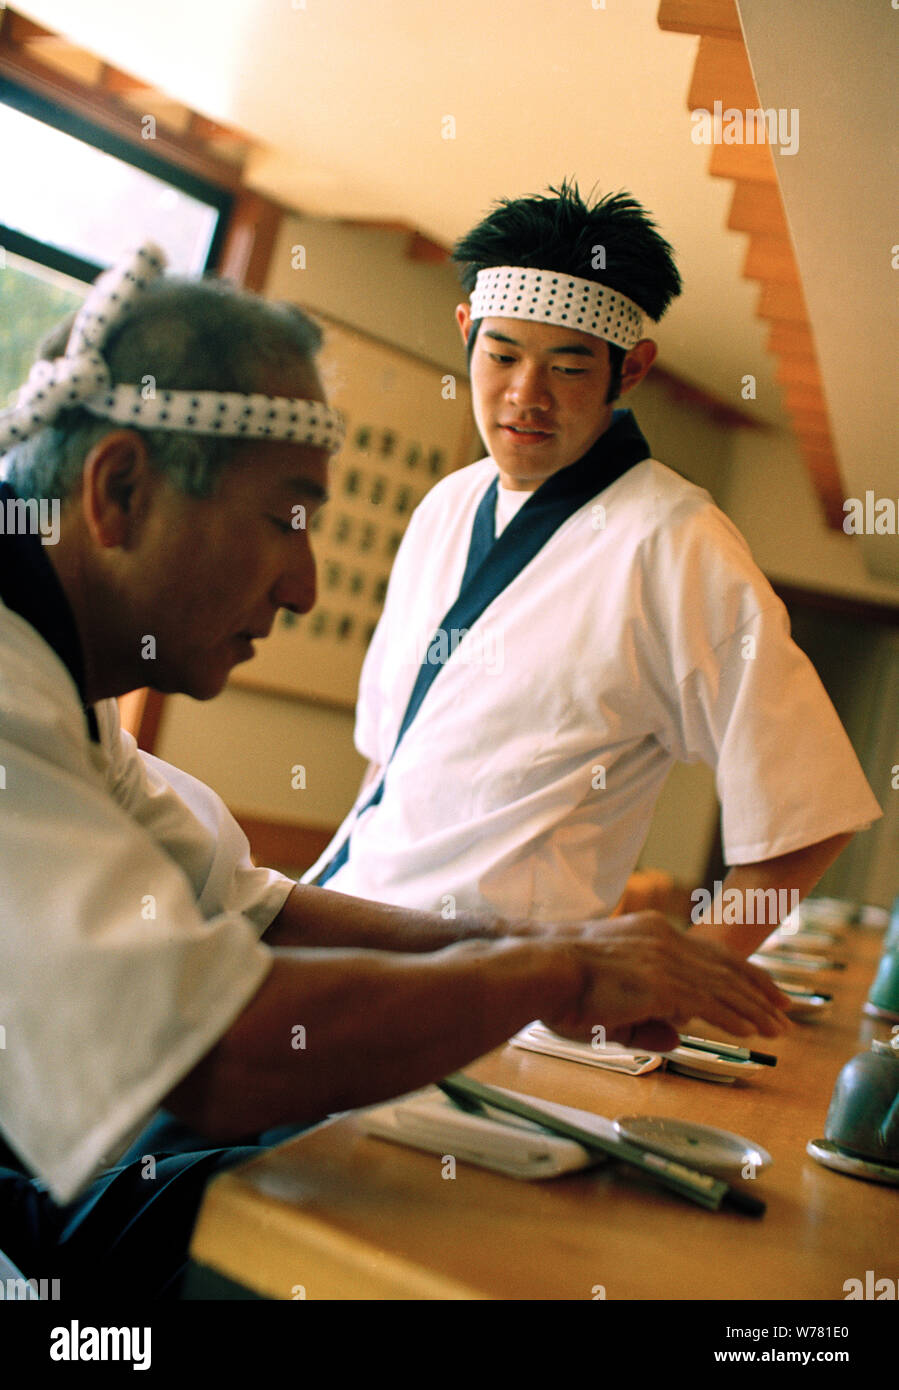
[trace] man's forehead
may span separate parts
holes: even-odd
[[[542,323],[533,323],[517,318],[490,317],[482,320],[480,335],[495,342],[510,344],[531,351],[538,351],[553,355],[568,353],[582,356],[603,357],[604,341],[595,336],[566,327]]]
[[[303,492],[312,500],[326,501],[328,494],[330,456],[326,450],[308,445],[289,444],[274,450],[274,457],[267,471],[268,485],[270,489],[283,495]]]
[[[224,466],[223,474],[232,478],[232,487],[243,493],[250,493],[274,505],[292,498],[313,504],[328,501],[330,454],[321,447],[278,440],[245,440],[236,444],[230,462]]]

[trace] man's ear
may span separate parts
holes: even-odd
[[[103,548],[126,546],[134,539],[154,481],[143,439],[132,430],[117,430],[105,435],[89,452],[83,465],[82,506],[85,520],[93,540]]]
[[[456,320],[459,326],[463,342],[467,346],[472,323],[470,308],[469,304],[460,304],[456,306],[455,314]]]
[[[620,389],[620,395],[634,388],[645,378],[657,356],[657,344],[652,339],[642,339],[627,353],[623,362]]]

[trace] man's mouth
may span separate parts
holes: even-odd
[[[244,653],[243,659],[251,659],[255,654],[253,643],[258,640],[262,640],[268,635],[268,631],[253,630],[236,633],[233,640],[240,645]]]
[[[550,431],[527,425],[501,424],[500,428],[512,438],[528,443],[539,442],[553,437]]]

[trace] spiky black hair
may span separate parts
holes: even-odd
[[[591,205],[583,200],[576,182],[564,180],[559,188],[550,187],[548,193],[515,199],[502,199],[482,221],[456,243],[451,256],[460,267],[461,283],[470,294],[481,269],[500,265],[521,266],[554,271],[596,281],[622,293],[635,302],[653,321],[659,320],[682,287],[670,244],[661,236],[644,208],[627,191],[607,195]]]

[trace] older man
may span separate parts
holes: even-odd
[[[248,1149],[213,1147],[277,1124],[296,1124],[415,1088],[476,1057],[537,1015],[586,1037],[598,1022],[616,1036],[668,1047],[673,1025],[697,1013],[736,1032],[777,1032],[782,998],[758,973],[717,951],[682,942],[652,913],[608,924],[569,924],[562,932],[463,912],[453,921],[308,888],[251,864],[245,839],[217,796],[192,778],[139,751],[119,727],[115,696],[142,684],[210,699],[271,628],[280,607],[306,613],[315,601],[315,571],[305,523],[327,496],[327,454],[339,442],[341,421],[325,403],[313,360],[318,331],[298,312],[274,308],[219,284],[164,280],[160,253],[149,247],[99,281],[67,334],[58,335],[1,425],[4,515],[16,519],[0,539],[0,899],[0,1024],[0,1121],[6,1156],[0,1175],[0,1243],[29,1276],[94,1275],[133,1291],[164,1292],[180,1267],[203,1183]],[[127,1148],[163,1100],[176,1117],[212,1140],[173,1156],[150,1140]],[[63,501],[56,545],[33,524],[40,499]]]
[[[681,287],[671,251],[640,204],[624,193],[587,203],[573,185],[543,195],[501,202],[454,250],[470,300],[456,314],[469,353],[475,416],[489,456],[439,482],[413,516],[396,559],[384,611],[362,669],[355,740],[372,767],[357,804],[308,879],[380,900],[439,910],[441,903],[551,920],[601,916],[615,908],[645,840],[656,799],[674,762],[703,760],[716,770],[727,862],[726,909],[696,928],[747,955],[773,930],[780,905],[807,893],[854,832],[881,814],[838,718],[808,660],[790,639],[788,617],[736,529],[704,492],[655,460],[632,414],[613,403],[643,381],[657,353],[643,319],[658,320]]]

